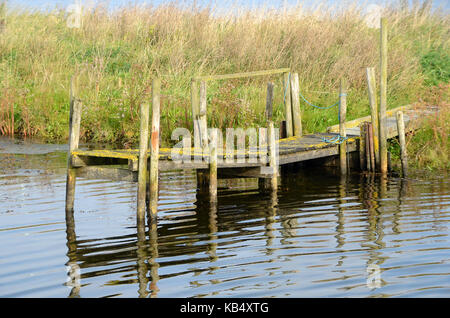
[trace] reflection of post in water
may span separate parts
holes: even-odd
[[[153,218],[149,218],[149,226],[148,224],[149,230],[149,245],[150,257],[148,262],[150,267],[150,280],[151,278],[150,287],[150,297],[153,298],[157,297],[159,290],[157,286],[159,279],[158,271],[159,267],[159,263],[157,261],[158,256],[159,258],[158,247],[157,219]]]
[[[208,245],[208,253],[210,257],[210,261],[213,262],[217,261],[218,257],[217,256],[217,233],[218,229],[217,224],[217,202],[210,202],[209,211],[209,225],[208,223],[209,231],[209,235],[208,235],[210,243]]]
[[[339,198],[338,202],[339,202],[337,215],[336,238],[337,242],[337,246],[338,248],[342,248],[345,244],[344,236],[345,234],[344,226],[345,224],[344,207],[343,206],[346,202],[345,198],[346,196],[346,183],[347,179],[345,174],[341,175],[339,185]]]
[[[140,298],[146,298],[148,295],[147,287],[149,280],[147,276],[148,268],[146,263],[147,255],[147,243],[145,229],[145,221],[138,217],[137,220],[137,274],[139,287],[138,292]]]
[[[69,125],[69,146],[67,162],[68,166],[67,174],[66,191],[66,210],[72,211],[74,207],[75,186],[76,176],[76,171],[72,167],[72,151],[78,148],[79,142],[82,104],[77,95],[77,77],[75,76],[71,79],[70,96],[70,102]]]
[[[66,185],[66,211],[68,211],[73,212],[74,206],[75,193],[76,177],[76,170],[72,168],[68,168],[67,174]]]
[[[69,297],[79,297],[80,289],[81,284],[80,283],[81,275],[79,266],[77,263],[77,259],[76,254],[77,248],[74,217],[73,210],[66,210],[66,238],[67,240],[66,244],[68,248],[67,257],[68,255],[69,260],[66,264],[67,271],[68,275],[67,281],[65,285],[71,289]]]
[[[266,253],[267,255],[271,255],[273,253],[273,249],[269,247],[273,244],[272,243],[273,239],[275,238],[273,226],[275,224],[275,220],[277,213],[278,200],[277,191],[275,190],[270,193],[270,197],[269,199],[268,206],[266,214],[266,219],[265,234],[267,237],[266,244],[267,250],[266,248]]]
[[[364,176],[360,183],[360,196],[364,206],[367,210],[367,218],[368,222],[367,239],[368,244],[365,245],[369,248],[368,254],[367,267],[366,266],[367,277],[366,284],[368,288],[372,289],[381,287],[381,278],[380,265],[384,262],[384,258],[381,255],[380,249],[384,248],[385,245],[382,240],[384,236],[382,225],[380,205],[381,192],[386,193],[382,188],[380,178],[380,186],[377,186],[376,181],[376,176],[372,174],[369,174]]]

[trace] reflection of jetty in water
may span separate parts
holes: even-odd
[[[81,295],[84,281],[94,277],[116,273],[123,273],[122,280],[107,281],[107,285],[136,284],[138,297],[157,297],[161,291],[160,284],[162,280],[189,273],[193,275],[187,285],[195,287],[206,282],[196,280],[197,274],[207,273],[212,275],[209,284],[216,284],[222,281],[213,275],[223,268],[222,257],[229,257],[224,250],[247,242],[252,235],[264,236],[265,247],[257,246],[254,251],[264,256],[263,263],[280,262],[281,249],[302,248],[302,252],[285,256],[286,261],[295,256],[325,255],[330,252],[335,261],[335,277],[329,281],[348,279],[344,264],[350,252],[359,252],[366,265],[364,271],[368,289],[380,288],[386,284],[383,278],[383,265],[389,257],[383,251],[386,247],[384,240],[386,230],[396,233],[402,233],[401,219],[404,198],[409,192],[406,180],[396,179],[393,189],[388,189],[388,180],[373,174],[362,175],[340,178],[336,175],[323,175],[318,177],[309,172],[297,173],[283,179],[278,191],[259,193],[257,181],[250,179],[244,180],[224,181],[219,187],[219,205],[210,202],[202,192],[196,192],[195,209],[181,209],[172,215],[170,210],[160,214],[157,220],[148,220],[149,225],[137,224],[136,233],[112,238],[102,238],[102,241],[115,240],[111,245],[95,242],[77,240],[73,212],[66,212],[68,257],[68,279],[67,286],[71,287],[70,298]],[[308,235],[310,230],[320,226],[321,222],[329,225],[330,219],[335,225],[325,227],[330,233],[315,239],[315,234]],[[179,186],[189,191],[192,186],[188,175],[179,181]],[[161,268],[184,265],[184,269],[175,273],[165,270],[161,273]],[[99,268],[121,263],[127,263],[120,267],[115,266],[113,270]],[[278,269],[274,266],[272,274],[274,278],[272,283],[276,284]],[[292,272],[307,271],[309,267],[302,269],[301,265]],[[355,233],[354,226],[363,227],[363,231]],[[310,220],[312,212],[316,214],[318,219]],[[96,268],[95,272],[83,272],[89,268]],[[321,249],[316,247],[317,242],[321,242]],[[162,191],[166,185],[162,182]],[[324,221],[319,220],[322,214]],[[321,191],[325,184],[327,188]],[[388,208],[395,205],[394,209]]]

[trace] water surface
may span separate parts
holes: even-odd
[[[196,193],[195,174],[190,171],[161,173],[160,203],[157,224],[144,229],[136,227],[136,197],[137,187],[135,183],[77,179],[74,214],[65,214],[66,146],[13,143],[7,139],[0,139],[0,297],[450,297],[450,195],[449,180],[441,177],[410,179],[391,178],[384,182],[377,177],[354,174],[345,182],[332,173],[311,168],[283,177],[277,193],[259,194],[256,180],[221,180],[217,207],[211,206]]]

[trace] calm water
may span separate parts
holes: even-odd
[[[161,175],[160,207],[157,225],[142,231],[135,228],[136,183],[77,179],[74,215],[65,215],[65,173],[66,161],[65,146],[15,145],[4,139],[0,139],[0,297],[405,297],[450,297],[450,195],[449,180],[444,178],[408,180],[393,178],[384,183],[377,178],[354,175],[345,184],[331,173],[309,169],[307,173],[292,174],[282,180],[277,194],[260,195],[253,180],[220,183],[218,207],[214,209],[196,197],[195,176],[192,172],[168,172]]]

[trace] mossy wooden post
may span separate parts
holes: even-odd
[[[376,166],[379,170],[380,162],[379,139],[379,126],[378,109],[376,93],[376,88],[375,69],[372,67],[366,68],[366,72],[368,88],[369,101],[371,112],[372,133],[374,149],[374,153]]]
[[[368,122],[366,122],[364,123],[365,127],[365,155],[366,167],[367,171],[372,171],[370,156],[370,142],[369,129]]]
[[[374,149],[374,145],[373,128],[371,123],[367,123],[367,127],[369,146],[369,152],[367,158],[370,162],[371,171],[376,172],[375,158]]]
[[[269,167],[270,165],[272,172],[271,170],[272,175],[270,179],[270,187],[271,191],[276,191],[278,186],[278,161],[276,147],[275,132],[274,125],[273,121],[270,121],[269,124],[268,132],[269,146]]]
[[[366,170],[365,151],[365,137],[366,139],[365,133],[366,135],[365,127],[365,123],[361,123],[359,126],[360,130],[359,147],[359,152],[360,166],[360,170],[362,171]]]
[[[266,105],[265,115],[267,120],[269,121],[272,120],[273,112],[273,97],[274,85],[272,82],[268,82],[267,86]]]
[[[82,105],[81,101],[77,98],[78,92],[77,77],[75,76],[71,78],[70,89],[70,102],[69,125],[69,146],[67,164],[68,164],[68,168],[66,184],[66,211],[73,211],[74,205],[75,188],[76,178],[76,172],[73,168],[72,159],[72,152],[77,149],[78,149],[79,145],[80,127],[81,119]]]
[[[302,136],[302,132],[301,113],[300,109],[299,90],[299,78],[298,73],[293,73],[290,81],[291,91],[292,108],[293,124],[293,132],[294,136]]]
[[[199,111],[198,115],[199,125],[200,140],[202,149],[205,151],[207,150],[208,141],[207,122],[207,89],[206,82],[201,80],[200,85],[200,92]]]
[[[347,107],[346,102],[346,84],[344,79],[341,79],[340,83],[339,106],[339,132],[342,139],[339,148],[340,167],[341,175],[347,174],[347,147],[345,137],[346,139],[346,129],[345,125],[346,117],[346,111]]]
[[[191,85],[191,103],[192,113],[193,123],[194,143],[194,147],[198,147],[201,143],[200,138],[200,131],[198,123],[198,115],[200,111],[199,106],[200,101],[199,98],[199,86],[198,81],[194,80],[192,80]]]
[[[141,221],[145,219],[146,197],[147,170],[148,153],[149,137],[149,103],[141,104],[140,111],[140,136],[139,151],[138,174],[138,187],[137,208],[137,212],[138,220]]]
[[[218,177],[217,170],[217,129],[212,129],[210,134],[209,155],[210,156],[209,161],[209,194],[211,203],[217,203],[217,188],[218,180],[217,182]]]
[[[290,80],[291,74],[292,73],[288,72],[284,74],[284,91],[285,111],[286,125],[287,137],[292,137],[293,135],[293,127],[292,114],[291,93]]]
[[[387,174],[387,121],[386,115],[387,101],[387,54],[388,50],[387,45],[387,22],[386,18],[381,18],[380,23],[380,96],[379,119],[379,135],[380,157],[380,172],[383,174]]]
[[[156,218],[158,205],[158,174],[159,152],[160,119],[160,79],[154,78],[152,85],[152,125],[150,141],[150,188],[149,209],[148,209],[150,218],[152,219]]]
[[[402,171],[402,175],[404,178],[408,176],[407,169],[408,171],[407,154],[405,136],[405,127],[404,123],[403,112],[399,110],[396,114],[397,124],[397,128],[398,132],[401,151],[401,159]]]

